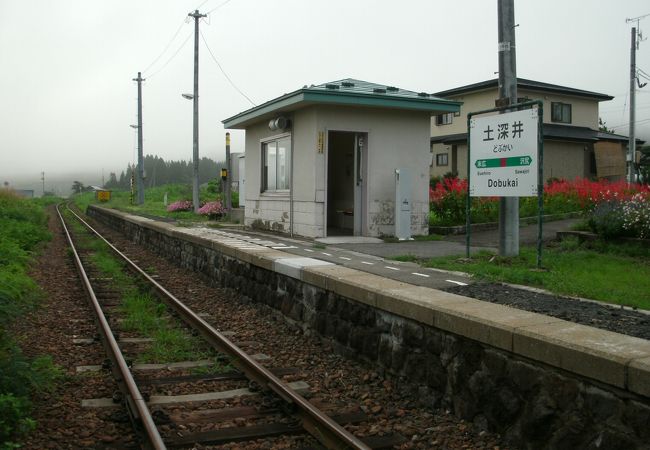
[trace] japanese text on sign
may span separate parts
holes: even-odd
[[[469,188],[470,196],[501,196],[506,197],[533,196],[537,195],[538,183],[538,125],[539,121],[537,108],[487,116],[478,116],[470,120],[469,138],[470,144],[469,159],[470,157]]]

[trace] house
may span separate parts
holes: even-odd
[[[577,177],[618,179],[624,177],[626,172],[626,150],[628,137],[599,131],[599,102],[614,99],[609,95],[525,79],[517,78],[518,102],[529,100],[543,100],[544,179],[555,178],[573,179]],[[433,117],[431,125],[431,176],[441,176],[450,172],[462,177],[467,177],[467,113],[494,108],[498,93],[498,80],[494,79],[431,94],[438,97],[462,102],[461,112],[452,114],[446,113]]]
[[[366,236],[395,235],[396,169],[407,179],[410,174],[411,184],[405,199],[400,200],[400,214],[408,210],[411,234],[428,234],[428,198],[430,126],[432,116],[458,112],[460,103],[413,91],[348,78],[324,84],[307,86],[240,113],[223,121],[226,129],[245,129],[245,192],[240,193],[240,203],[245,206],[245,226],[311,237],[324,237],[339,234]]]

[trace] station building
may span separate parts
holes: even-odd
[[[628,137],[599,130],[599,103],[614,99],[610,95],[526,79],[517,78],[518,101],[539,100],[543,102],[544,180],[551,178],[606,178],[614,180],[624,178],[626,171],[626,152]],[[438,97],[462,102],[462,109],[454,114],[441,114],[433,118],[431,125],[431,149],[432,155],[431,176],[442,176],[450,172],[466,179],[467,173],[467,113],[494,108],[498,93],[498,79],[492,79],[439,92],[432,94]]]
[[[226,129],[245,129],[245,192],[240,192],[240,204],[245,206],[245,226],[310,237],[322,237],[345,234],[363,236],[395,235],[396,170],[409,174],[410,182],[408,192],[410,232],[415,235],[428,234],[430,142],[430,125],[432,116],[459,113],[460,102],[394,87],[352,79],[345,79],[323,84],[307,86],[242,112],[223,121]]]

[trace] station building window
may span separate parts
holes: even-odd
[[[436,156],[436,165],[439,166],[448,166],[448,153],[438,153]]]
[[[551,121],[561,123],[572,123],[572,111],[571,104],[569,104],[558,102],[551,102]]]
[[[262,142],[262,192],[277,192],[288,191],[290,187],[291,142],[291,135],[284,135]]]

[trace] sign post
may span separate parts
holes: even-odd
[[[543,209],[543,141],[542,137],[543,103],[539,101],[532,101],[468,114],[468,165],[467,169],[468,189],[466,208],[466,256],[469,257],[471,228],[471,197],[524,197],[537,196],[539,213],[538,219],[537,266],[541,267],[542,217]],[[491,114],[506,110],[511,111],[500,114]]]

